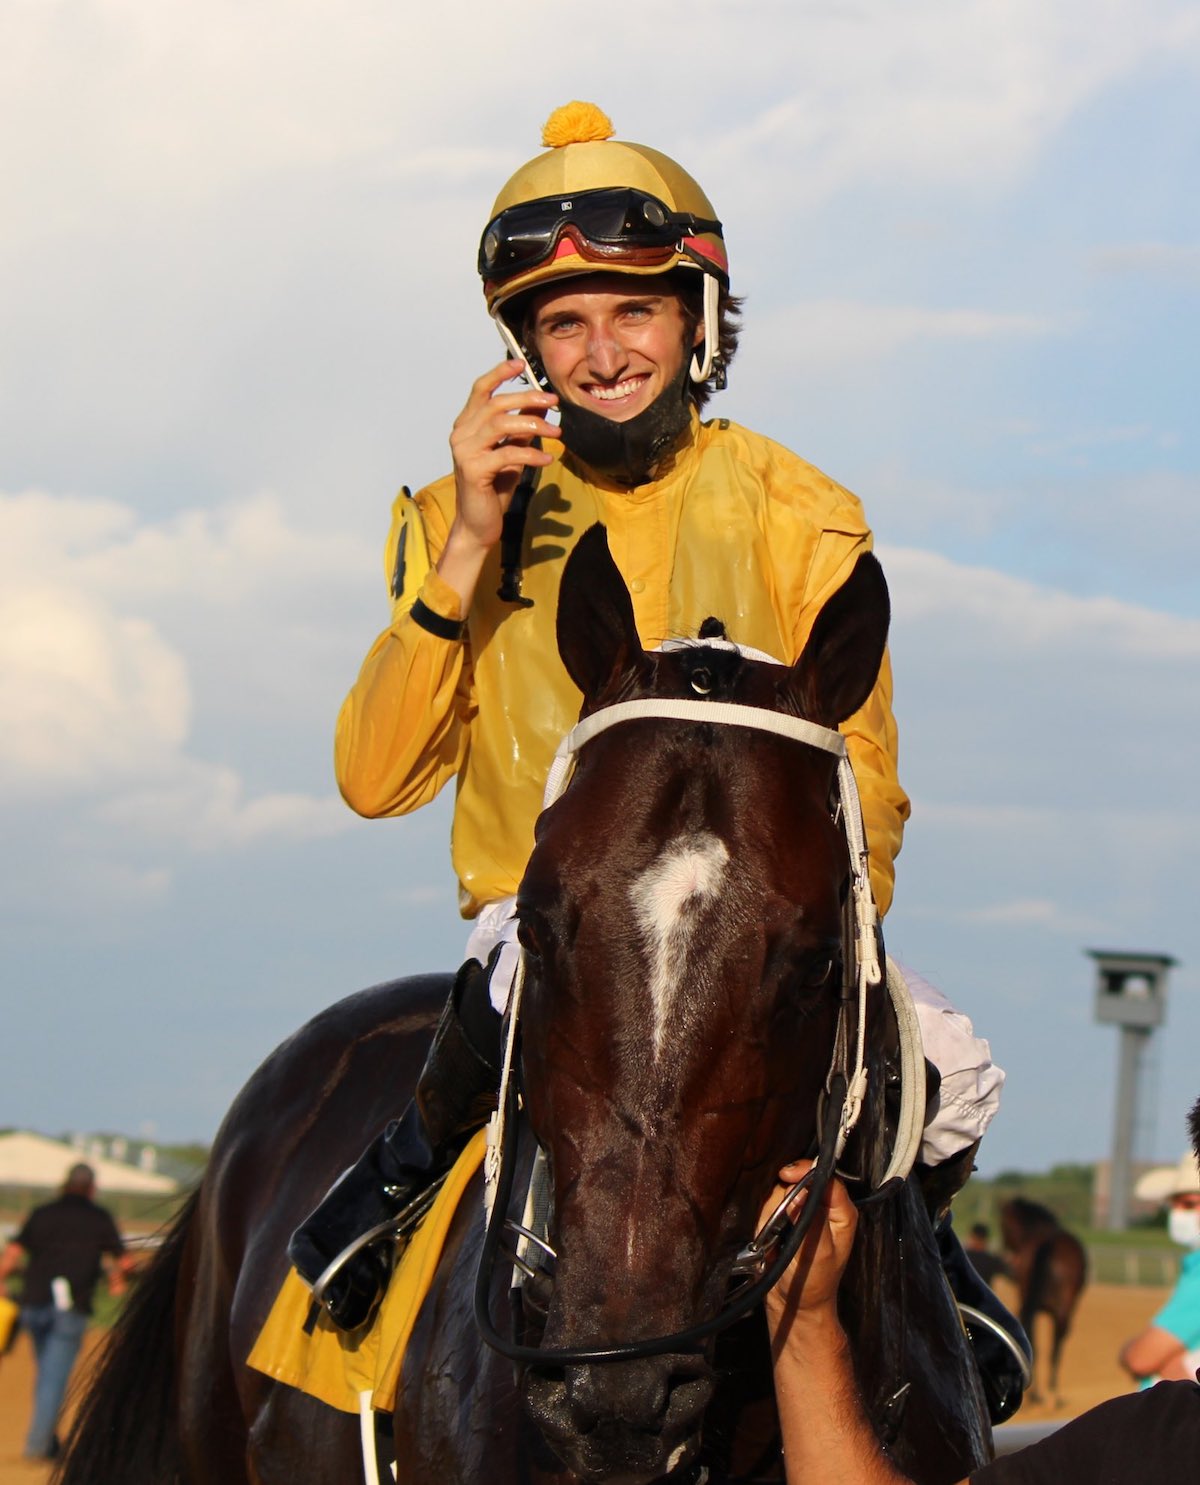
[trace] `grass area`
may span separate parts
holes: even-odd
[[[123,1193],[100,1193],[98,1200],[110,1212],[123,1232],[152,1233],[170,1221],[190,1194],[187,1188],[165,1195],[138,1195]],[[33,1208],[55,1199],[57,1192],[43,1188],[0,1187],[0,1230],[17,1229]]]

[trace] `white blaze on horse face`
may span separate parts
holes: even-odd
[[[680,838],[667,846],[657,860],[634,883],[630,891],[635,917],[646,941],[651,964],[650,994],[654,1018],[654,1048],[656,1057],[661,1053],[670,1009],[677,990],[684,977],[693,940],[701,917],[698,909],[716,901],[725,882],[729,853],[724,843],[714,834],[702,831]]]

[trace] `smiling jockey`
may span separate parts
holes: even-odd
[[[548,769],[557,744],[578,718],[581,699],[558,657],[555,634],[558,587],[567,555],[583,532],[599,520],[629,591],[644,647],[695,634],[709,614],[722,619],[732,640],[790,663],[800,654],[816,615],[873,542],[858,499],[782,446],[723,419],[701,422],[699,412],[724,379],[739,336],[721,224],[697,183],[671,159],[645,146],[613,140],[610,121],[591,104],[574,103],[555,111],[544,130],[545,151],[516,172],[498,196],[478,251],[487,306],[513,356],[477,379],[451,434],[454,473],[396,503],[385,558],[393,602],[391,623],[375,641],[339,717],[336,740],[338,785],[355,811],[373,817],[408,813],[456,781],[452,850],[463,914],[476,925],[411,1106],[378,1137],[293,1236],[288,1252],[310,1285],[353,1239],[394,1215],[444,1170],[496,1100],[500,1018],[515,956],[513,901],[530,852]],[[943,1075],[920,1159],[933,1166],[974,1147],[994,1112],[1003,1076],[970,1026],[935,990],[912,978],[928,1055]],[[842,728],[860,789],[876,902],[886,912],[909,803],[898,782],[890,664],[886,654],[873,693]],[[323,1304],[344,1329],[366,1323],[388,1279],[392,1245],[382,1241],[350,1256],[324,1291]],[[502,391],[523,371],[529,387]]]

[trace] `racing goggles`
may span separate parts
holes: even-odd
[[[481,238],[478,261],[479,276],[488,281],[501,281],[553,259],[564,236],[568,236],[584,259],[601,263],[620,261],[649,265],[668,262],[685,239],[704,233],[721,234],[721,222],[670,210],[660,199],[633,188],[600,188],[580,192],[569,198],[550,197],[516,205],[500,213],[488,224]]]

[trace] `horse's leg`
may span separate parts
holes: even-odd
[[[1029,1402],[1040,1403],[1042,1398],[1038,1382],[1038,1371],[1037,1348],[1035,1336],[1035,1327],[1038,1305],[1032,1292],[1022,1293],[1019,1320],[1029,1340],[1031,1351],[1030,1364],[1031,1382],[1028,1394]]]
[[[1056,1407],[1062,1404],[1058,1386],[1059,1364],[1063,1335],[1060,1319],[1057,1315],[1052,1315],[1053,1333],[1049,1365],[1049,1390],[1051,1398]]]

